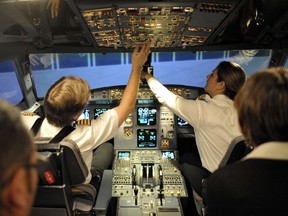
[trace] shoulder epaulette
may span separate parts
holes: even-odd
[[[205,100],[206,94],[201,94],[201,95],[197,97],[197,100]]]
[[[87,119],[80,119],[82,120],[78,120],[76,121],[77,125],[91,125],[91,120]]]
[[[38,114],[31,112],[30,112],[22,112],[20,113],[24,116],[33,116]]]
[[[210,94],[203,93],[205,94],[200,94],[202,95],[198,96],[197,100],[200,100],[205,102],[208,103],[211,98],[209,95]]]

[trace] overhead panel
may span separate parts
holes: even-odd
[[[107,7],[91,5],[79,9],[84,21],[87,25],[95,46],[100,47],[123,48],[128,49],[142,43],[148,39],[152,39],[152,47],[157,48],[167,48],[172,47],[183,48],[204,45],[207,40],[220,28],[223,22],[232,12],[237,5],[239,1],[196,2],[192,1],[185,1],[165,2],[160,4],[156,2],[146,2],[142,1],[142,4],[138,2],[130,5],[118,3],[114,3]]]

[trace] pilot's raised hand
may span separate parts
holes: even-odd
[[[129,79],[122,96],[119,106],[112,108],[117,112],[118,118],[118,125],[120,128],[120,126],[131,112],[134,110],[135,106],[136,99],[139,86],[140,75],[142,68],[142,67],[147,60],[150,52],[150,44],[151,44],[150,40],[143,44],[135,47],[135,48],[132,54],[132,68],[131,73]]]
[[[140,78],[142,81],[147,80],[153,76],[149,73],[142,71],[141,72],[141,77]]]
[[[150,52],[151,41],[149,39],[148,41],[141,45],[136,46],[132,54],[132,67],[138,70],[140,69],[141,71],[142,67],[147,60]]]

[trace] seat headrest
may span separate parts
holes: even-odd
[[[239,160],[243,157],[245,156],[246,142],[244,136],[237,136],[239,137],[235,137],[231,142],[222,160],[219,165],[219,168],[222,167],[226,166],[227,164],[235,162]]]
[[[89,171],[86,164],[83,159],[79,148],[76,143],[72,140],[68,139],[65,139],[59,143],[50,143],[48,142],[52,139],[51,138],[44,137],[40,138],[35,138],[34,142],[38,151],[38,152],[49,151],[53,153],[53,152],[58,154],[59,153],[63,152],[63,159],[65,170],[61,171],[64,172],[68,172],[67,175],[70,181],[71,185],[75,185],[82,184],[86,179],[89,173]]]

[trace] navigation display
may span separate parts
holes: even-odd
[[[130,151],[119,151],[118,154],[118,159],[129,159],[130,157]]]
[[[167,158],[172,160],[176,158],[175,157],[174,151],[163,151],[162,154],[162,158]]]
[[[157,111],[155,107],[137,107],[137,124],[141,126],[146,125],[144,126],[156,125],[156,113]]]
[[[189,126],[189,123],[181,118],[177,116],[177,125],[182,127]]]
[[[90,119],[90,109],[86,108],[87,109],[84,109],[83,113],[80,115],[78,119]]]
[[[103,113],[109,109],[110,108],[95,108],[94,117],[94,119],[96,119]]]
[[[139,148],[156,147],[157,145],[157,136],[156,129],[138,129],[137,132],[137,145]]]

